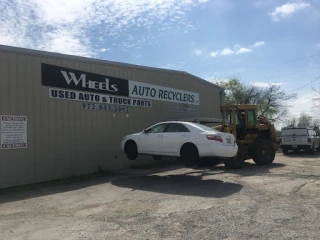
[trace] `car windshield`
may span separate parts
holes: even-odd
[[[193,123],[194,125],[204,131],[219,132],[205,125],[196,123]]]

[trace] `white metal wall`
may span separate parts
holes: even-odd
[[[221,89],[214,85],[187,74],[182,74],[178,72],[136,67],[124,64],[118,64],[81,58],[75,58],[70,56],[10,48],[0,46],[0,115],[24,115],[28,117],[28,149],[0,150],[0,188],[15,186],[94,172],[99,166],[103,169],[114,169],[125,168],[131,164],[120,151],[120,143],[124,135],[141,130],[150,125],[171,117],[188,116],[172,112],[172,107],[182,107],[182,104],[153,101],[153,108],[129,107],[129,117],[124,113],[117,113],[115,117],[109,112],[81,110],[81,102],[63,100],[49,99],[49,89],[41,85],[41,63],[46,63],[94,73],[127,79],[200,93],[200,106],[192,106],[198,109],[198,115],[202,117],[220,118],[220,93]]]

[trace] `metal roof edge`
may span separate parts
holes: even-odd
[[[224,90],[225,89],[221,87],[204,79],[201,78],[184,71],[175,70],[159,68],[139,65],[132,64],[128,63],[124,63],[112,61],[105,60],[94,58],[86,57],[71,55],[67,54],[57,53],[46,51],[32,49],[17,47],[5,45],[0,45],[0,51],[6,51],[10,52],[23,53],[33,55],[47,56],[51,57],[68,59],[69,60],[74,60],[78,61],[87,62],[97,63],[116,66],[122,66],[144,70],[149,70],[162,72],[166,72],[177,73],[183,75],[187,75],[193,78],[198,80],[209,84],[214,86],[219,89]]]
[[[197,76],[184,71],[182,72],[187,75],[188,75],[193,78],[198,79],[196,80],[202,81],[211,85],[215,86],[215,87],[220,89],[224,91],[226,89],[214,83],[208,81]]]
[[[58,58],[64,58],[70,60],[74,60],[86,62],[98,63],[110,65],[123,66],[134,68],[139,68],[143,70],[153,70],[169,72],[177,72],[181,73],[181,71],[175,70],[158,68],[132,64],[106,60],[90,57],[86,57],[74,55],[58,53],[33,49],[24,48],[11,46],[4,45],[0,45],[0,50],[8,51],[27,54],[36,55],[46,56]]]

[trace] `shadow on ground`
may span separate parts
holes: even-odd
[[[304,150],[296,152],[292,151],[290,151],[284,156],[291,158],[319,158],[320,156],[320,152],[311,153],[307,151],[302,151]]]
[[[34,198],[78,190],[89,187],[103,184],[108,183],[116,179],[130,175],[147,175],[159,173],[164,172],[170,170],[175,170],[183,167],[176,162],[178,161],[159,161],[154,164],[143,164],[132,167],[127,169],[109,172],[102,172],[91,174],[71,177],[55,180],[32,184],[0,189],[0,204]]]
[[[73,191],[81,189],[88,187],[102,184],[107,183],[113,180],[115,178],[109,173],[103,173],[99,174],[94,174],[82,176],[68,178],[50,181],[22,186],[3,189],[0,189],[0,204],[16,201],[24,200],[61,193]]]
[[[201,176],[192,176],[183,174],[181,175],[171,175],[161,176],[157,175],[143,176],[138,176],[119,179],[112,182],[112,185],[119,187],[132,189],[133,191],[137,190],[153,192],[168,194],[189,196],[210,197],[219,198],[226,197],[233,194],[238,192],[242,189],[243,185],[240,184],[224,182],[219,180],[203,180]]]
[[[246,161],[243,163],[243,167],[240,169],[226,169],[223,163],[223,161],[216,161],[218,160],[210,161],[210,160],[203,164],[202,165],[197,167],[193,167],[194,170],[198,173],[202,171],[203,173],[208,172],[212,172],[211,176],[212,175],[228,173],[230,173],[242,176],[256,175],[260,175],[269,173],[271,169],[280,168],[284,167],[287,165],[280,163],[273,163],[269,165],[266,165],[260,166],[256,164],[252,161]]]
[[[211,170],[220,170],[225,172],[234,174],[242,176],[246,176],[261,175],[270,173],[271,168],[272,169],[281,168],[286,166],[285,164],[277,163],[273,163],[270,165],[268,165],[260,166],[254,163],[246,162],[243,164],[243,168],[240,169],[228,170],[225,169],[224,165],[214,166],[216,167],[211,168]]]
[[[133,169],[128,169],[124,171],[118,171],[111,173],[102,173],[57,180],[18,187],[4,189],[0,189],[0,204],[8,202],[23,200],[55,194],[66,192],[79,190],[88,187],[107,183],[111,182],[115,186],[130,188],[134,190],[140,190],[165,193],[169,194],[220,198],[233,194],[241,190],[243,186],[239,184],[224,182],[217,180],[203,180],[202,177],[210,175],[215,175],[229,173],[243,176],[260,175],[269,173],[270,169],[284,167],[284,164],[277,163],[267,166],[258,166],[253,163],[245,162],[243,169],[233,170],[226,170],[223,164],[193,168],[193,172],[189,172],[182,175],[175,175],[159,176],[153,174],[184,168],[184,166],[175,161],[170,164],[167,163],[163,164],[144,166],[137,166]],[[189,176],[193,174],[198,176]]]

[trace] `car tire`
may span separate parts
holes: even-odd
[[[183,164],[187,167],[191,167],[199,163],[199,155],[197,147],[191,144],[187,144],[183,146],[180,152],[180,156]]]
[[[154,160],[158,160],[157,161],[162,159],[162,156],[156,155],[154,155],[152,156]]]
[[[318,152],[320,152],[320,143],[317,149]]]
[[[125,151],[126,155],[129,160],[136,160],[136,159],[138,156],[138,152],[136,143],[133,141],[128,141],[125,145]]]
[[[239,169],[243,167],[243,164],[245,160],[245,152],[243,147],[239,142],[238,145],[238,151],[236,156],[232,158],[228,158],[224,160],[224,164],[226,169]]]
[[[275,152],[274,147],[271,141],[267,140],[257,140],[254,144],[252,150],[252,157],[254,162],[258,165],[269,165],[273,163],[275,156]]]
[[[288,149],[286,148],[282,148],[282,151],[284,155],[287,155],[288,153]]]

